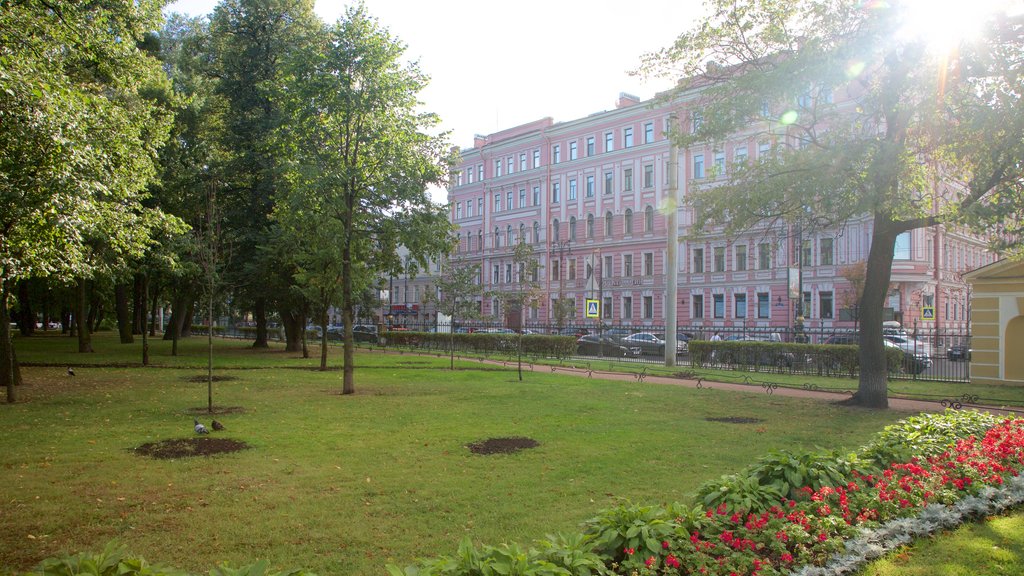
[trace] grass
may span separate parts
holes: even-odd
[[[1024,541],[1021,537],[1024,532],[1024,513],[1019,512],[1012,515],[990,518],[985,522],[964,525],[955,530],[915,543],[865,567],[858,574],[862,576],[974,576],[979,574],[1016,576],[1024,573]]]
[[[19,360],[56,365],[25,368],[20,403],[0,406],[0,486],[0,569],[23,570],[61,551],[97,550],[114,537],[152,562],[203,573],[221,560],[241,564],[265,558],[278,568],[303,567],[322,574],[380,574],[385,563],[407,564],[417,557],[453,552],[463,536],[484,543],[527,542],[548,533],[572,530],[597,511],[626,499],[637,502],[687,501],[702,482],[742,468],[770,449],[853,448],[905,414],[845,408],[816,401],[641,383],[592,380],[538,369],[520,383],[512,370],[462,360],[452,373],[445,358],[359,352],[355,396],[339,396],[341,373],[312,371],[318,360],[280,350],[254,351],[241,341],[217,341],[217,373],[238,378],[215,384],[215,404],[244,407],[244,412],[217,416],[228,428],[222,435],[247,442],[253,449],[219,457],[160,461],[142,458],[131,449],[146,442],[192,436],[191,409],[206,406],[206,384],[187,381],[205,372],[205,338],[183,340],[178,358],[169,356],[169,342],[153,341],[153,362],[161,368],[105,367],[101,364],[135,362],[141,345],[119,346],[114,335],[96,336],[97,354],[77,355],[72,339],[48,337],[17,340]],[[477,456],[464,448],[469,442],[501,436],[528,436],[540,442],[540,447],[513,455]],[[750,426],[708,421],[708,417],[758,417],[761,422]],[[64,363],[80,366],[74,378],[65,375]]]

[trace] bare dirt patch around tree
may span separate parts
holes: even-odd
[[[134,449],[137,454],[158,459],[175,459],[199,456],[209,456],[240,451],[249,448],[247,444],[241,441],[225,438],[199,437],[193,438],[170,439],[141,445]]]
[[[209,381],[212,379],[213,382],[221,382],[238,380],[238,377],[234,376],[220,375],[214,375],[212,378],[207,375],[198,375],[194,376],[186,376],[182,378],[191,383],[204,383]]]
[[[737,424],[754,424],[763,422],[763,419],[748,417],[728,416],[730,417],[710,417],[706,418],[707,421]]]
[[[211,412],[207,406],[187,408],[184,412],[190,416],[216,415],[229,414],[240,414],[245,412],[245,408],[238,406],[217,406],[215,405]]]
[[[522,437],[510,437],[506,438],[493,438],[468,444],[467,447],[470,451],[476,454],[486,455],[499,454],[509,454],[517,452],[524,449],[534,448],[540,445],[538,442],[530,438]]]

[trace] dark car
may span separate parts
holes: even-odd
[[[376,343],[378,340],[378,331],[376,326],[372,325],[355,325],[353,328],[353,340],[356,342],[365,342]]]
[[[956,344],[947,349],[947,359],[951,361],[971,361],[971,349],[969,345],[965,344]]]
[[[927,355],[922,352],[913,352],[905,350],[898,345],[887,338],[883,338],[883,343],[886,349],[899,349],[903,354],[903,369],[910,374],[919,374],[925,371],[932,365],[932,361]],[[859,345],[859,335],[855,333],[842,333],[829,336],[823,344],[846,345]]]
[[[556,333],[557,335],[578,337],[583,336],[589,334],[589,332],[586,328],[578,327],[567,327],[560,330]]]
[[[613,338],[608,336],[584,335],[577,340],[577,353],[580,355],[597,356],[620,357],[629,357],[638,356],[640,352],[639,347],[628,347],[620,344]]]

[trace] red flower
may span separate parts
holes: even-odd
[[[662,548],[667,550],[670,546],[670,543],[667,541],[663,541],[662,544]]]
[[[794,560],[793,556],[790,553],[786,552],[788,553],[783,553],[781,556],[781,560],[788,563],[792,563]]]
[[[818,538],[818,539],[820,542],[824,542],[828,540],[828,536],[824,533],[819,533]]]
[[[632,555],[635,553],[635,549],[633,548],[625,548],[624,551],[624,553],[628,555]]]
[[[645,565],[647,568],[651,568],[656,562],[655,556],[651,556],[645,561]]]
[[[673,554],[669,554],[665,560],[665,564],[670,567],[677,568],[681,566],[680,562]]]

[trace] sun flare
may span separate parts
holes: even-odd
[[[947,52],[955,48],[960,42],[977,36],[986,20],[994,16],[1012,13],[1021,9],[1020,1],[1002,0],[898,0],[892,4],[904,14],[904,22],[903,34],[909,39],[920,39],[926,42],[930,50],[937,52]]]

